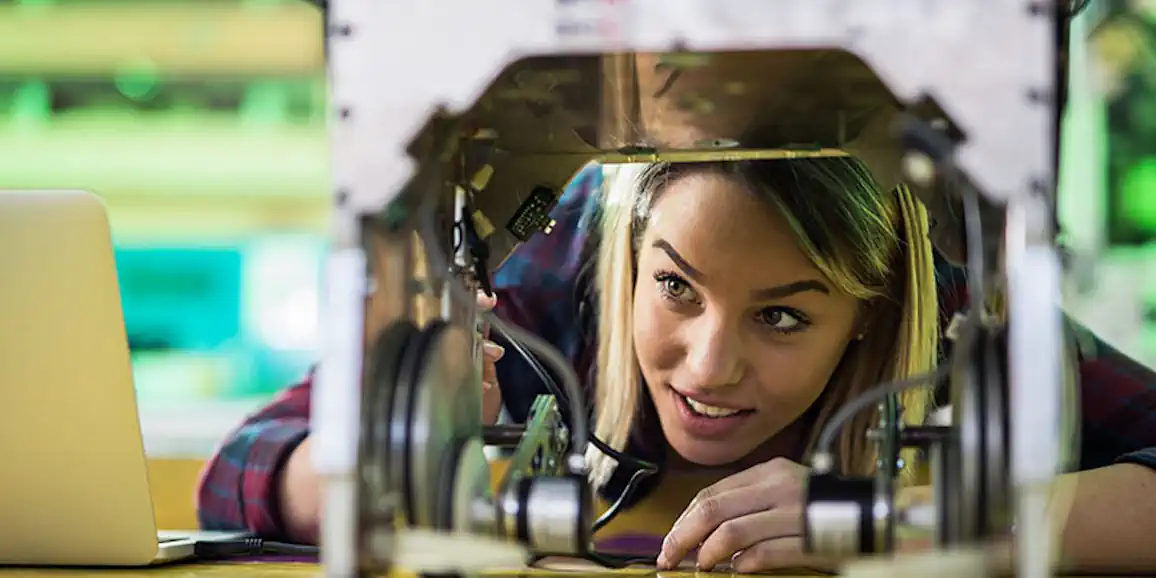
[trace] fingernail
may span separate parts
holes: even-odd
[[[477,298],[480,305],[484,308],[490,308],[496,305],[496,296],[488,295],[482,290],[477,290]]]
[[[666,557],[666,554],[663,552],[659,554],[656,560],[656,566],[660,569],[669,569],[669,564]]]
[[[484,355],[494,361],[501,359],[505,351],[504,347],[487,340],[483,342]]]
[[[483,381],[482,383],[483,387],[483,391],[489,391],[493,389],[497,385],[493,382],[489,381]]]

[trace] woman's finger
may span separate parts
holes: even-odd
[[[783,496],[779,501],[792,500],[797,495],[801,501],[803,484],[802,480],[806,478],[807,467],[784,458],[775,458],[727,477],[700,491],[676,522],[675,527],[700,501],[708,500],[722,493],[752,486],[773,489]]]
[[[495,425],[501,412],[502,399],[501,392],[496,380],[492,381],[483,381],[482,386],[482,399],[483,425]]]
[[[770,570],[802,569],[830,572],[837,570],[839,561],[810,554],[803,552],[803,537],[788,537],[760,542],[735,555],[730,564],[732,571],[740,573],[749,573],[762,572]]]
[[[737,554],[765,541],[775,541],[800,536],[802,531],[802,511],[798,508],[761,511],[732,519],[720,524],[718,528],[708,536],[699,549],[696,566],[705,571],[709,571],[729,560]]]
[[[504,356],[505,348],[492,341],[488,340],[483,340],[483,354],[486,360],[494,364]]]
[[[483,341],[483,350],[484,358],[482,366],[482,381],[485,386],[490,387],[495,386],[498,380],[496,369],[496,361],[504,355],[504,349],[497,345],[488,341]]]
[[[772,510],[777,507],[797,507],[803,496],[803,479],[807,471],[806,467],[785,459],[775,459],[729,477],[701,491],[676,522],[664,541],[658,561],[660,568],[674,568],[696,547],[701,544],[725,522],[759,512]]]
[[[801,496],[803,481],[806,477],[809,468],[785,458],[776,458],[724,478],[711,486],[699,492],[695,500],[705,499],[713,495],[750,486],[773,487],[792,494],[797,493]]]
[[[675,567],[696,547],[700,544],[723,523],[733,519],[769,509],[775,506],[778,493],[768,486],[749,486],[718,493],[710,493],[704,497],[695,499],[675,524],[664,539],[658,562],[659,568],[666,569]]]
[[[476,295],[478,311],[478,314],[476,318],[478,334],[484,339],[488,339],[490,333],[489,322],[481,316],[481,313],[492,310],[496,305],[497,300],[495,296],[487,296],[484,291],[479,290]]]
[[[493,309],[497,304],[496,296],[489,296],[483,291],[479,290],[477,293],[477,305],[480,310],[487,311]]]
[[[499,388],[496,363],[504,354],[504,348],[486,339],[481,339],[482,351],[482,383],[483,417],[485,425],[493,425],[497,420],[501,410],[501,392]]]

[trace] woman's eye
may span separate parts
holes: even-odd
[[[679,276],[667,273],[660,273],[654,277],[659,285],[659,289],[664,298],[679,302],[692,301],[696,298],[693,290],[688,283]]]
[[[766,308],[758,314],[759,322],[765,324],[771,329],[778,332],[788,333],[804,329],[807,323],[801,314],[780,308]]]
[[[663,288],[666,293],[674,297],[683,297],[687,291],[688,287],[680,280],[671,278],[663,281]]]

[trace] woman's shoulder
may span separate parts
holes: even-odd
[[[595,252],[602,173],[600,165],[590,164],[583,168],[568,184],[550,214],[555,222],[548,232],[539,233],[518,247],[493,274],[492,285],[498,295],[497,314],[549,340],[573,361],[578,362],[583,353],[583,345],[592,328],[588,327],[589,308],[586,304],[591,294],[591,280]]]
[[[550,215],[555,222],[548,232],[539,233],[518,247],[495,272],[493,282],[496,289],[505,290],[529,287],[539,291],[572,287],[589,259],[591,246],[597,229],[597,220],[602,180],[601,166],[593,163],[583,168],[566,186]]]
[[[497,295],[495,314],[547,340],[573,364],[581,380],[587,378],[592,366],[590,339],[592,329],[587,322],[592,318],[586,305],[589,292],[590,266],[597,222],[597,210],[602,179],[600,167],[589,164],[570,181],[550,214],[555,223],[548,233],[539,233],[518,247],[494,273],[493,286]],[[524,421],[535,396],[546,392],[539,375],[531,365],[516,355],[507,355],[497,364],[498,378],[506,408],[515,421]],[[492,338],[502,346],[508,345],[500,335]]]
[[[952,263],[937,250],[934,254],[934,265],[941,320],[944,323],[949,322],[952,317],[963,309],[968,302],[967,283],[967,277],[965,268]]]

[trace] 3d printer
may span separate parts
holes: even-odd
[[[925,526],[943,547],[980,543],[1016,531],[1020,575],[1042,576],[1050,572],[1049,486],[1063,464],[1065,398],[1059,309],[1060,264],[1053,242],[1058,120],[1063,98],[1066,22],[1078,8],[1070,3],[1020,0],[998,3],[872,0],[516,0],[383,3],[366,0],[332,0],[328,8],[335,214],[327,279],[325,352],[313,400],[316,466],[324,478],[323,563],[329,576],[350,576],[389,568],[399,526],[488,535],[524,543],[536,554],[587,555],[593,525],[584,453],[591,440],[576,376],[562,357],[540,339],[490,316],[489,322],[560,378],[557,395],[540,399],[525,425],[485,429],[481,426],[472,289],[487,286],[488,273],[521,239],[549,232],[549,210],[566,181],[585,163],[711,160],[853,154],[864,160],[883,184],[911,183],[935,215],[942,248],[965,238],[973,300],[998,285],[1007,297],[1007,332],[988,326],[977,311],[962,324],[952,360],[928,379],[951,380],[952,410],[942,423],[901,429],[891,395],[915,382],[885,384],[840,411],[823,434],[828,441],[841,421],[861,410],[877,413],[878,474],[873,480],[838,477],[822,439],[814,458],[806,520],[810,548],[825,552],[888,552],[898,524]],[[922,517],[898,508],[893,501],[896,454],[904,446],[924,446],[934,455],[937,501]],[[516,447],[501,491],[491,497],[483,447],[489,443]],[[775,142],[750,141],[752,127]]]

